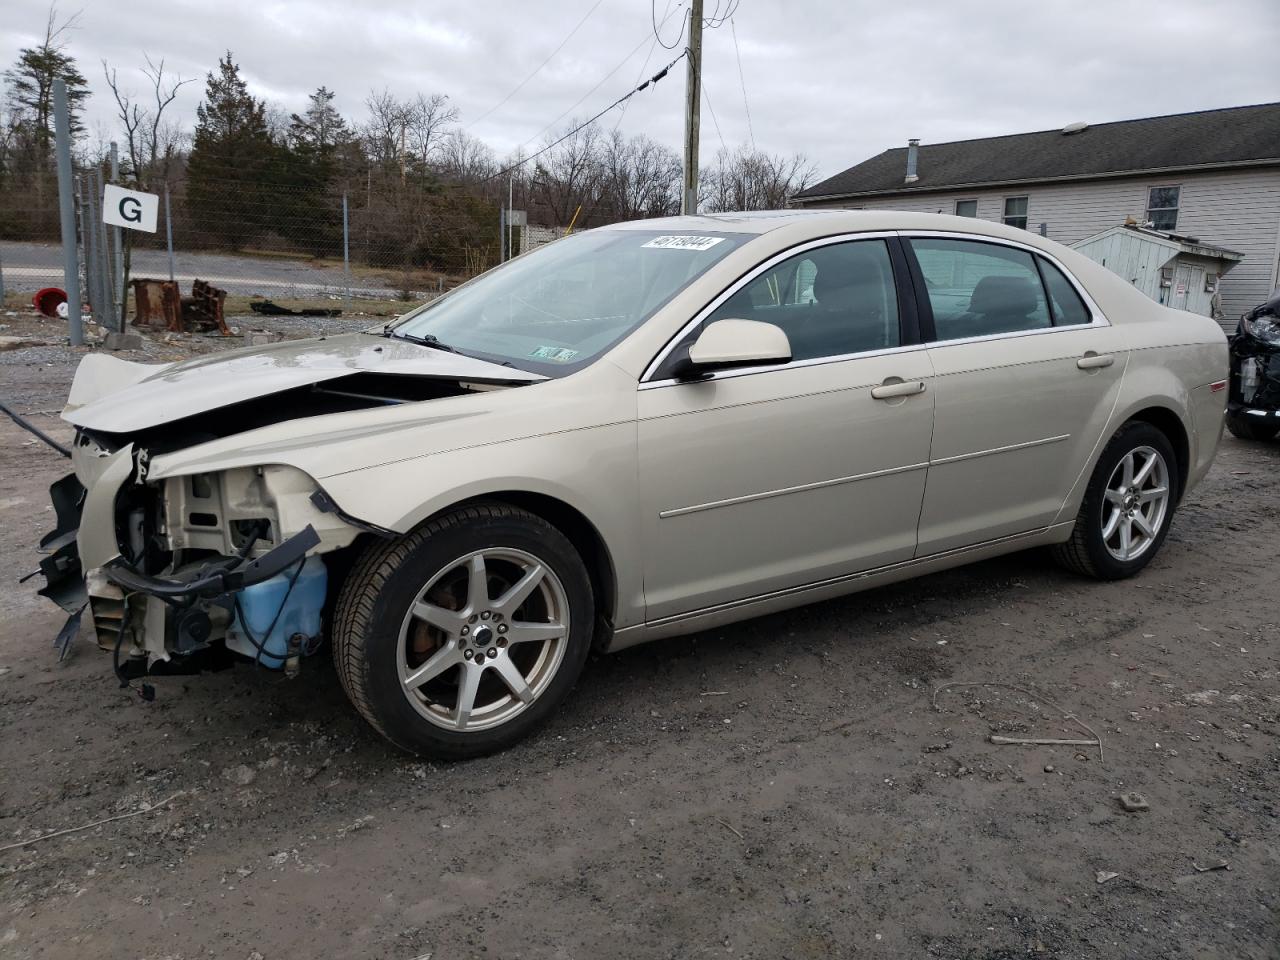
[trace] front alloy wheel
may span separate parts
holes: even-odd
[[[502,503],[478,503],[441,514],[399,540],[370,547],[345,580],[335,609],[334,657],[345,691],[362,716],[397,746],[420,755],[444,759],[473,757],[510,746],[547,718],[565,698],[581,670],[589,649],[595,614],[591,583],[583,562],[568,538],[540,517]]]
[[[518,550],[497,548],[477,551],[452,561],[432,577],[405,616],[400,632],[397,660],[401,685],[412,706],[430,723],[461,732],[488,729],[508,722],[532,704],[549,686],[564,659],[570,627],[569,605],[564,587],[554,572],[535,557]]]

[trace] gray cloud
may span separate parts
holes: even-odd
[[[755,141],[763,150],[807,153],[825,176],[916,135],[930,142],[1057,127],[1072,120],[1103,121],[1279,99],[1273,42],[1280,33],[1280,5],[1273,0],[1071,0],[988,0],[972,3],[920,0],[896,5],[860,0],[742,0],[735,18]],[[289,111],[302,109],[308,93],[322,83],[335,91],[346,116],[359,118],[369,89],[448,94],[461,109],[464,126],[485,113],[552,52],[595,1],[450,3],[394,0],[361,4],[331,0],[92,0],[69,44],[94,88],[88,118],[92,130],[109,131],[113,116],[99,61],[105,58],[138,93],[145,87],[137,68],[146,52],[185,77],[197,77],[179,101],[183,120],[190,121],[203,92],[203,77],[230,48],[254,91]],[[616,73],[570,115],[585,119],[676,55],[651,43],[650,0],[604,0],[569,43],[512,99],[469,129],[503,155],[535,142],[540,131],[616,67]],[[703,108],[703,156],[748,140],[748,129],[732,36],[728,24],[705,35],[705,84],[712,109]],[[679,147],[682,129],[684,64],[658,85],[631,100],[621,126]],[[7,0],[0,36],[0,59],[6,67],[42,31],[47,5],[41,0]],[[683,6],[663,34],[674,39]],[[656,0],[659,17],[669,0]]]

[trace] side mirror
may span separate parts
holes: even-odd
[[[709,324],[689,349],[688,358],[681,363],[675,374],[678,379],[695,379],[707,375],[716,370],[787,362],[791,360],[792,354],[788,338],[782,328],[770,323],[741,319],[724,319]]]

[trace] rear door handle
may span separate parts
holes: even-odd
[[[1114,355],[1108,354],[1100,354],[1089,352],[1076,361],[1077,367],[1082,370],[1089,370],[1105,368],[1111,366],[1115,361]]]
[[[902,382],[886,383],[871,389],[871,395],[874,399],[883,400],[909,396],[924,393],[927,385],[922,381],[908,381]]]

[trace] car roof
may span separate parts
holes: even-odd
[[[1011,239],[1039,247],[1041,238],[1025,230],[971,217],[880,209],[874,210],[812,209],[785,209],[777,210],[732,212],[657,218],[616,223],[595,228],[599,230],[698,231],[763,235],[784,228],[802,232],[811,231],[814,237],[844,232],[887,231],[893,230],[962,232]]]

